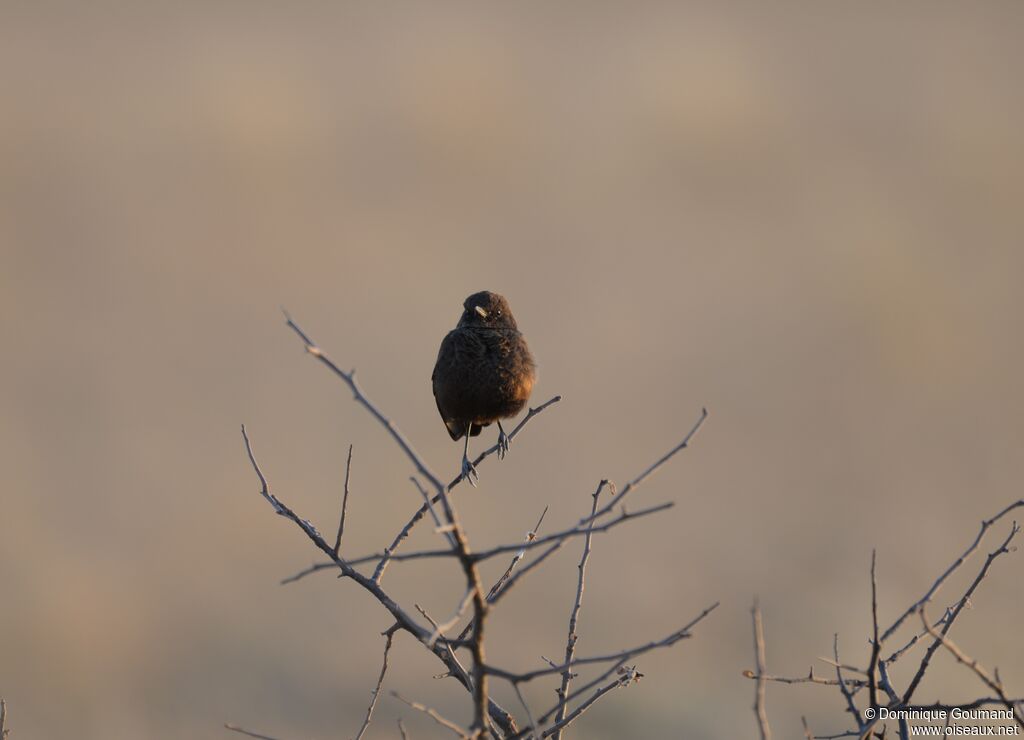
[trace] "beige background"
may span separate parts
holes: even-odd
[[[846,660],[867,662],[868,562],[876,545],[883,621],[921,594],[975,534],[978,521],[1021,495],[1024,163],[1023,11],[1018,3],[834,4],[514,4],[508,7],[242,3],[192,6],[9,2],[0,11],[0,374],[0,693],[10,702],[12,738],[226,738],[225,720],[289,739],[354,736],[377,673],[386,614],[354,585],[325,576],[283,588],[277,580],[315,560],[311,545],[259,498],[237,428],[243,420],[277,492],[326,531],[335,526],[346,445],[356,445],[347,552],[379,549],[418,503],[404,459],[337,381],[303,354],[277,312],[282,303],[342,366],[356,366],[365,387],[440,471],[455,473],[459,454],[436,415],[428,384],[437,346],[468,293],[485,287],[507,294],[540,364],[534,401],[565,395],[517,441],[507,462],[487,461],[479,490],[459,497],[473,544],[519,539],[547,503],[550,529],[579,517],[598,478],[629,479],[679,439],[706,403],[712,415],[694,446],[637,494],[635,505],[678,500],[671,513],[596,539],[579,645],[586,654],[667,634],[716,599],[723,605],[690,641],[638,661],[647,679],[607,699],[580,723],[576,738],[753,737],[749,602],[761,594],[771,671],[802,674],[839,631]],[[524,670],[561,651],[579,550],[571,547],[507,600],[491,629],[493,659]],[[957,629],[957,640],[1024,694],[1024,564],[1019,553],[1000,560]],[[409,639],[398,640],[387,685],[468,721],[466,695]],[[796,737],[803,713],[821,734],[845,729],[840,695],[827,688],[769,686],[768,706],[778,737]],[[401,598],[447,614],[461,593],[457,576],[414,564],[393,567],[385,583]],[[940,655],[920,697],[953,701],[981,693],[973,677]],[[436,726],[386,697],[369,736],[393,739],[401,715],[415,738],[441,737]],[[538,707],[553,698],[550,684],[528,693]]]

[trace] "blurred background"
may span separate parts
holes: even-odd
[[[442,474],[455,474],[461,453],[439,421],[428,383],[439,343],[469,293],[486,288],[506,294],[540,364],[534,402],[565,395],[516,441],[507,461],[487,460],[478,490],[459,490],[458,502],[474,546],[519,540],[548,504],[547,532],[580,518],[600,477],[626,482],[678,441],[706,404],[712,415],[693,445],[635,494],[634,507],[675,499],[671,512],[595,538],[578,649],[588,655],[667,635],[717,599],[723,604],[686,642],[636,661],[648,678],[595,706],[572,733],[577,738],[754,737],[750,601],[761,595],[769,672],[800,675],[839,638],[845,662],[868,663],[871,548],[877,547],[881,621],[889,622],[922,593],[976,535],[978,522],[1022,495],[1024,406],[1021,329],[1024,215],[1024,11],[1018,3],[830,4],[243,4],[5,3],[0,11],[0,405],[0,694],[8,700],[13,738],[225,738],[228,721],[283,739],[354,737],[378,673],[387,613],[355,585],[323,574],[286,587],[278,581],[318,559],[311,544],[261,499],[238,432],[242,421],[277,494],[328,533],[336,527],[346,449],[355,446],[346,553],[379,551],[419,504],[406,460],[336,378],[304,354],[279,314],[282,304],[341,367],[356,367],[365,389]],[[522,671],[562,652],[580,548],[571,546],[511,594],[492,621],[488,656]],[[1018,553],[999,560],[956,629],[958,643],[1024,694],[1024,562]],[[418,644],[399,636],[386,685],[468,724],[469,700]],[[767,710],[778,737],[798,737],[803,713],[818,734],[846,729],[842,698],[833,688],[769,685]],[[383,583],[401,600],[446,617],[463,593],[456,567],[394,564]],[[939,654],[918,698],[957,702],[983,693],[974,676]],[[444,737],[439,727],[385,695],[368,737],[395,738],[400,716],[414,738]],[[936,611],[960,594],[981,560],[939,595]],[[529,687],[535,708],[553,701],[554,683]],[[437,544],[425,526],[408,547]]]

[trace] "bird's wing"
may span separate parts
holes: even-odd
[[[452,439],[457,440],[466,433],[466,424],[450,419],[443,408],[442,391],[440,384],[441,377],[447,374],[450,383],[453,379],[453,373],[457,357],[457,341],[456,330],[447,334],[441,343],[434,369],[431,376],[433,392],[438,411]]]

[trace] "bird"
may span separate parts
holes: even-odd
[[[512,442],[501,426],[501,419],[513,417],[526,406],[536,379],[536,366],[526,341],[519,329],[506,299],[501,295],[488,291],[480,291],[468,296],[463,303],[463,312],[455,328],[446,335],[441,343],[432,376],[432,387],[438,411],[452,440],[465,439],[462,462],[462,476],[475,486],[479,477],[468,456],[469,437],[479,435],[483,427],[497,423],[499,433],[497,447],[499,459],[504,459]]]

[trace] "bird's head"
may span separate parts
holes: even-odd
[[[467,326],[500,329],[518,329],[506,299],[501,295],[487,291],[483,291],[470,295],[464,302],[464,311],[458,326]]]

